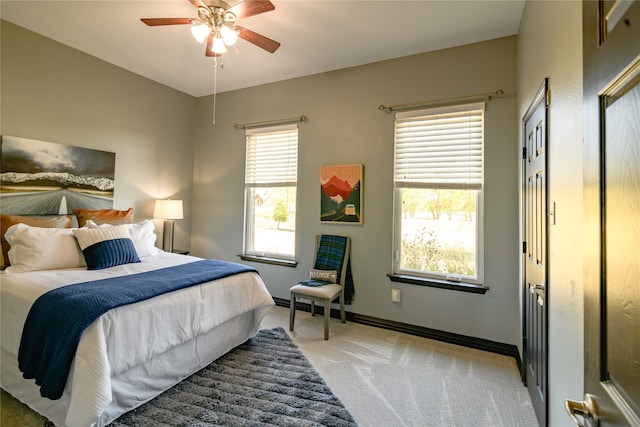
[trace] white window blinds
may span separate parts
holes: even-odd
[[[246,159],[245,182],[249,187],[284,186],[295,186],[297,181],[298,132],[297,125],[251,129],[246,131]]]
[[[395,168],[394,179],[397,187],[436,188],[457,189],[481,189],[483,178],[483,125],[484,103],[478,103],[399,113],[396,114],[395,153]]]

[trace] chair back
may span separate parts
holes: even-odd
[[[345,236],[327,235],[316,235],[316,249],[314,257],[314,268],[322,270],[337,270],[338,283],[344,287],[346,279],[347,269],[350,253],[350,238]]]

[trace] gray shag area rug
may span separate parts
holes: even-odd
[[[294,343],[283,328],[278,327],[270,330],[260,330],[258,334],[201,370],[145,404],[125,414],[110,424],[110,427],[132,427],[187,426],[191,427],[226,426],[356,426],[354,419]]]

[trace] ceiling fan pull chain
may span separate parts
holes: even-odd
[[[217,58],[214,58],[214,78],[213,99],[213,116],[212,123],[215,124],[216,108],[216,103],[217,83]]]

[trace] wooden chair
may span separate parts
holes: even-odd
[[[328,283],[317,287],[318,282],[312,279],[300,282],[290,289],[290,331],[294,331],[295,311],[295,306],[298,298],[311,301],[311,313],[315,317],[315,302],[324,303],[324,339],[328,340],[329,332],[330,303],[340,296],[340,310],[342,323],[346,322],[344,302],[344,291],[350,252],[351,242],[349,237],[326,235],[317,235],[315,247],[314,262],[313,262],[315,273],[323,273],[318,270],[331,271],[336,270],[336,283],[326,282]]]

